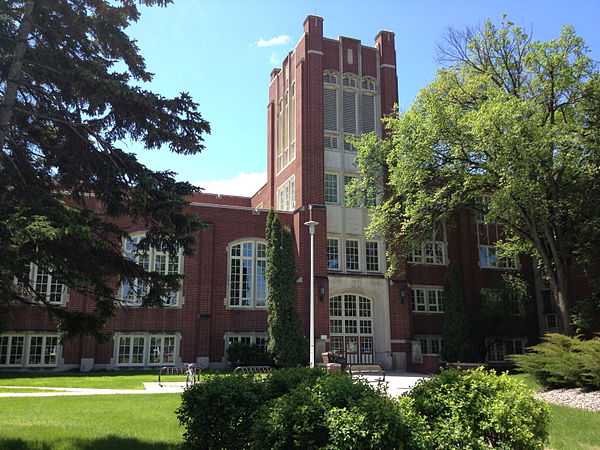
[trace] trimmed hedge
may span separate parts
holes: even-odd
[[[511,356],[518,369],[532,375],[544,386],[549,388],[576,387],[588,387],[600,389],[600,337],[589,340],[553,333],[544,335],[544,342],[531,347],[531,352],[521,355],[515,355]]]
[[[547,406],[533,397],[531,391],[521,382],[509,377],[506,373],[498,375],[493,371],[486,371],[482,368],[464,371],[453,369],[445,370],[431,379],[422,381],[411,391],[410,396],[413,400],[416,412],[424,417],[431,430],[433,440],[445,448],[459,448],[482,449],[494,448],[511,449],[543,449],[548,436],[549,410]]]
[[[184,391],[182,404],[177,412],[181,424],[186,427],[184,447],[201,449],[242,448],[265,449],[379,449],[490,448],[533,449],[542,448],[547,436],[548,410],[542,403],[534,399],[529,391],[521,382],[493,372],[448,370],[416,386],[408,397],[393,398],[386,395],[383,386],[372,386],[365,382],[354,380],[344,374],[327,373],[319,369],[298,368],[275,371],[264,379],[238,375],[210,379]]]

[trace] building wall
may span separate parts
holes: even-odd
[[[264,239],[267,211],[284,207],[278,194],[284,186],[290,187],[283,211],[278,211],[283,224],[291,228],[295,239],[298,277],[296,303],[307,337],[309,333],[310,251],[309,234],[305,222],[312,220],[319,222],[315,236],[315,331],[317,355],[332,347],[338,333],[332,332],[330,306],[333,297],[349,295],[370,300],[372,328],[371,333],[351,332],[350,336],[373,338],[373,361],[389,369],[432,371],[439,359],[437,354],[422,354],[418,336],[441,337],[444,313],[413,312],[411,290],[419,287],[442,288],[450,263],[460,267],[466,312],[475,312],[481,307],[481,290],[496,285],[505,271],[479,267],[479,245],[493,244],[498,239],[499,227],[477,223],[469,211],[458,213],[443,235],[446,257],[444,264],[421,264],[402,261],[396,273],[386,278],[385,243],[381,235],[369,240],[378,243],[379,267],[377,271],[366,271],[364,228],[370,223],[367,209],[345,206],[343,190],[344,176],[358,174],[354,161],[355,151],[344,146],[345,134],[357,134],[368,113],[362,102],[362,80],[374,80],[374,131],[382,137],[381,117],[392,114],[398,99],[398,88],[394,32],[382,31],[376,36],[374,46],[365,46],[358,40],[342,36],[336,40],[323,37],[323,18],[308,15],[304,23],[304,33],[296,46],[284,60],[281,68],[272,70],[267,111],[267,183],[251,198],[212,194],[199,194],[191,198],[189,209],[207,225],[197,234],[197,250],[193,256],[183,258],[184,281],[179,306],[166,308],[126,307],[118,310],[106,329],[113,339],[101,345],[89,337],[77,339],[59,348],[56,363],[45,367],[60,370],[78,367],[119,368],[116,357],[120,336],[145,337],[147,349],[151,336],[173,336],[176,342],[174,363],[197,362],[204,366],[219,367],[226,365],[226,345],[231,336],[264,336],[267,328],[265,308],[232,308],[228,302],[230,244],[246,239]],[[39,307],[14,307],[5,335],[56,334],[56,326]],[[336,74],[337,121],[335,130],[325,130],[324,74]],[[344,92],[351,88],[357,92],[355,132],[344,133]],[[516,320],[529,345],[539,333],[535,311],[531,311]],[[359,241],[359,270],[347,270],[343,244],[347,240]],[[338,239],[341,245],[338,269],[328,267],[327,238]],[[89,311],[94,307],[93,301],[69,291],[67,308]],[[325,196],[325,173],[338,175],[338,201],[329,201]],[[520,270],[531,281],[535,276],[531,260],[521,259]],[[338,138],[337,148],[325,148],[325,134]],[[359,86],[343,86],[343,75],[355,76]],[[121,222],[133,232],[142,231],[138,226]]]

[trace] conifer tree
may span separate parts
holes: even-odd
[[[153,273],[123,255],[122,243],[129,233],[123,224],[138,223],[137,227],[148,232],[138,248],[156,247],[175,255],[181,247],[187,255],[192,251],[195,231],[201,227],[198,218],[183,211],[187,201],[182,197],[198,191],[197,187],[175,180],[171,171],[151,171],[120,147],[124,140],[138,141],[148,150],[166,146],[175,153],[193,154],[203,150],[202,135],[211,130],[186,92],[174,98],[166,98],[139,86],[152,80],[136,44],[125,32],[128,26],[139,19],[138,5],[165,6],[169,0],[2,0],[0,4],[0,249],[0,312],[19,307],[18,303],[41,305],[57,320],[64,335],[97,334],[119,304],[118,292],[121,282],[135,279],[149,287],[143,299],[143,305],[160,306],[167,293],[179,289],[181,276]],[[51,273],[54,281],[66,285],[71,293],[81,293],[94,300],[96,305],[84,311],[55,304],[36,291],[35,282],[29,279],[30,263]]]
[[[282,367],[292,367],[300,365],[306,365],[308,361],[308,343],[303,333],[300,319],[295,306],[297,273],[295,267],[293,238],[289,226],[282,229],[278,215],[271,210],[267,219],[266,233],[267,241],[267,267],[266,271],[268,294],[268,326],[269,338],[267,349],[276,364]]]
[[[467,319],[464,311],[463,298],[460,279],[460,271],[456,265],[451,265],[444,283],[444,315],[443,332],[442,357],[445,361],[452,362],[469,362],[473,357],[473,350],[469,342]]]

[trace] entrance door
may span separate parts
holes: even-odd
[[[372,364],[374,360],[373,353],[372,301],[368,298],[352,294],[345,294],[330,298],[330,342],[331,350],[342,350],[349,364]]]

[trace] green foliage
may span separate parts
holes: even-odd
[[[569,279],[573,263],[593,256],[591,250],[600,238],[600,172],[599,119],[600,77],[584,43],[570,27],[564,27],[559,38],[546,42],[533,41],[521,28],[506,20],[498,27],[488,21],[482,29],[450,30],[445,43],[440,47],[441,58],[449,64],[438,71],[435,81],[422,90],[409,110],[400,117],[386,119],[387,138],[381,142],[369,135],[358,146],[357,163],[365,183],[377,183],[382,165],[388,169],[385,202],[374,209],[371,231],[387,236],[392,246],[391,271],[397,268],[398,253],[412,241],[431,239],[431,230],[452,219],[459,208],[470,208],[485,214],[487,222],[501,224],[504,235],[499,245],[502,255],[532,254],[540,260],[549,276],[551,288],[560,310],[562,322],[567,326],[570,300]],[[490,196],[490,206],[481,204],[482,195]]]
[[[265,349],[254,344],[247,344],[239,342],[234,342],[227,347],[228,360],[234,367],[241,366],[272,365],[272,361]]]
[[[231,448],[246,448],[251,441],[251,432],[255,413],[260,408],[267,398],[265,384],[246,376],[233,375],[228,377],[212,378],[203,383],[196,384],[184,391],[181,405],[177,412],[180,424],[186,428],[184,435],[186,448],[206,449]]]
[[[513,355],[511,358],[519,369],[532,375],[544,386],[552,388],[571,387],[585,387],[600,388],[600,336],[590,340],[582,340],[577,337],[570,337],[555,333],[545,334],[543,343],[531,347],[531,352],[521,355]]]
[[[316,380],[312,385],[301,385],[282,396],[269,401],[259,412],[255,428],[255,440],[253,448],[308,449],[312,448],[381,449],[406,448],[423,448],[426,431],[422,420],[412,411],[409,400],[396,401],[384,395],[366,382],[358,382],[343,374],[329,374]]]
[[[587,297],[578,301],[572,309],[571,321],[577,333],[585,333],[589,335],[600,330],[600,291],[599,282],[596,280],[593,292]]]
[[[422,415],[431,429],[434,441],[446,448],[463,448],[482,449],[493,448],[514,449],[543,449],[548,436],[549,411],[546,405],[535,399],[523,383],[511,378],[507,374],[497,375],[493,371],[487,372],[481,369],[462,371],[454,369],[446,370],[428,380],[421,381],[408,395],[414,400],[414,407],[417,413]]]
[[[281,367],[292,367],[300,365],[306,365],[308,361],[308,343],[303,333],[302,326],[295,304],[296,298],[296,285],[297,275],[294,257],[295,253],[291,230],[287,227],[281,228],[280,218],[272,209],[267,219],[266,233],[267,241],[267,263],[266,274],[268,294],[268,324],[269,340],[266,348],[276,364]]]
[[[443,337],[442,356],[445,361],[452,362],[470,362],[476,359],[470,343],[467,319],[464,308],[460,278],[460,272],[458,266],[451,265],[444,283],[444,318],[442,335]]]
[[[193,154],[202,150],[203,134],[211,130],[197,109],[197,105],[185,92],[175,98],[166,98],[138,86],[152,80],[136,44],[125,32],[128,26],[140,18],[138,4],[165,6],[169,0],[137,0],[26,1],[4,0],[0,4],[0,194],[0,311],[7,311],[17,303],[42,304],[50,314],[59,319],[61,332],[69,336],[90,333],[100,337],[100,330],[119,304],[117,298],[119,282],[136,279],[145,282],[149,288],[143,304],[161,306],[164,295],[180,287],[181,276],[152,273],[122,255],[121,242],[130,229],[120,225],[125,217],[147,230],[147,240],[140,246],[161,248],[174,255],[180,247],[189,255],[193,248],[194,236],[201,225],[197,217],[183,210],[188,203],[183,197],[199,191],[192,184],[176,181],[172,172],[150,170],[122,148],[122,141],[139,141],[148,150],[166,146],[175,153]],[[53,279],[95,300],[95,306],[85,311],[68,310],[49,303],[45,296],[36,292],[24,268],[32,262],[51,272]],[[15,289],[15,276],[25,285],[25,289]]]

